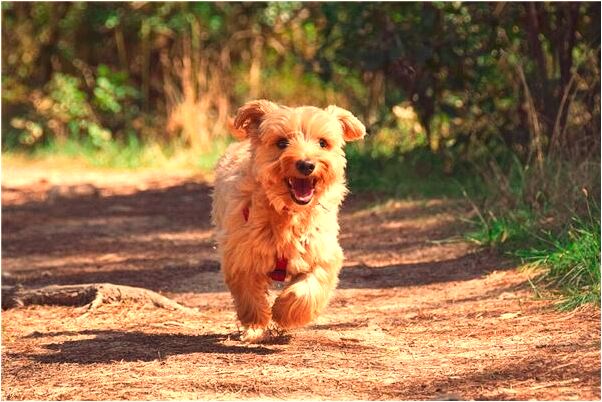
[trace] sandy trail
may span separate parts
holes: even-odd
[[[32,306],[2,312],[2,399],[363,399],[600,399],[600,310],[587,308],[569,313],[556,312],[551,301],[534,298],[525,274],[494,254],[477,250],[465,243],[445,240],[461,235],[460,218],[469,213],[465,204],[448,200],[398,201],[382,202],[376,194],[351,195],[341,214],[341,241],[347,256],[338,291],[325,314],[313,325],[264,345],[241,345],[230,298],[221,280],[209,222],[210,188],[202,178],[180,175],[88,173],[79,183],[74,175],[45,177],[39,170],[4,169],[2,201],[2,285],[21,284],[25,286],[105,282],[150,288],[200,312],[194,316],[137,304],[106,305],[84,318],[76,307]]]

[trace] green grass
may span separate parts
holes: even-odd
[[[385,154],[367,146],[352,144],[346,147],[347,167],[347,176],[350,189],[354,192],[379,192],[394,198],[430,198],[434,197],[461,198],[463,193],[478,194],[481,189],[475,176],[468,173],[465,168],[460,167],[452,174],[444,174],[444,164],[441,159],[425,148],[418,148],[408,152]]]
[[[600,215],[586,219],[574,217],[573,222],[567,228],[553,231],[542,229],[542,223],[532,211],[524,210],[506,211],[504,216],[479,217],[473,221],[475,229],[465,235],[467,239],[481,246],[494,248],[509,256],[519,258],[525,268],[536,268],[541,274],[533,285],[543,288],[536,291],[541,294],[541,290],[559,291],[560,299],[559,307],[564,310],[571,309],[587,303],[600,304]]]
[[[490,169],[482,169],[484,196],[475,201],[475,197],[464,194],[473,207],[472,230],[465,234],[465,238],[480,246],[493,248],[520,261],[525,268],[536,268],[539,274],[533,285],[537,294],[556,295],[560,300],[559,305],[560,309],[571,309],[586,303],[600,304],[600,208],[597,201],[600,196],[600,161],[549,157],[540,165],[525,165],[509,152],[503,164],[497,164],[492,160]]]
[[[197,169],[204,172],[212,171],[219,158],[229,143],[227,139],[214,142],[209,150],[201,151],[196,151],[176,142],[168,144],[148,143],[142,143],[135,136],[131,136],[124,141],[111,141],[104,143],[100,146],[84,141],[77,141],[69,139],[59,141],[55,140],[36,148],[29,152],[16,150],[5,150],[2,156],[17,156],[40,160],[58,158],[81,160],[93,167],[116,169],[166,168],[184,168]]]
[[[531,212],[526,209],[510,210],[499,216],[490,211],[487,216],[483,216],[477,209],[477,218],[472,221],[474,229],[465,235],[468,240],[480,246],[485,247],[504,249],[509,249],[518,247],[531,239],[531,234],[537,225],[535,218]]]
[[[558,307],[562,310],[570,310],[585,304],[600,305],[600,252],[601,248],[600,235],[600,211],[594,201],[588,201],[588,209],[585,218],[574,214],[570,222],[559,226],[558,222],[548,230],[550,218],[523,205],[514,209],[501,210],[497,215],[492,212],[483,215],[475,205],[477,217],[472,220],[474,229],[466,234],[466,238],[480,246],[494,248],[511,257],[519,258],[525,269],[534,269],[540,274],[532,284],[535,288],[537,294],[557,294],[559,299]]]
[[[576,218],[566,231],[559,236],[555,236],[550,232],[538,237],[542,246],[516,250],[515,254],[525,262],[527,267],[542,268],[545,272],[540,278],[538,282],[554,286],[560,290],[563,296],[559,307],[564,310],[574,308],[586,303],[593,303],[600,306],[600,250],[601,246],[600,229],[600,220],[598,216],[587,219]]]

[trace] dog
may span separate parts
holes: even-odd
[[[258,342],[266,337],[272,320],[280,330],[286,330],[303,326],[314,320],[326,306],[338,282],[338,275],[343,263],[343,252],[338,241],[338,210],[347,193],[345,174],[346,160],[343,148],[346,142],[362,139],[366,133],[365,126],[350,112],[335,105],[323,109],[311,106],[293,107],[281,106],[267,100],[254,100],[245,104],[238,110],[233,122],[233,135],[241,140],[230,145],[216,166],[212,211],[212,219],[216,229],[217,246],[224,278],[233,298],[238,318],[243,327],[241,341]],[[282,281],[286,284],[271,306],[268,299],[269,289],[272,281]]]

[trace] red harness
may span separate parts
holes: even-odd
[[[285,258],[276,258],[276,266],[274,270],[268,274],[272,280],[281,282],[285,280],[287,271],[288,260]],[[248,206],[245,206],[242,212],[246,223],[248,220],[250,211]]]

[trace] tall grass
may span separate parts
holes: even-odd
[[[550,234],[544,239],[545,243],[544,247],[517,250],[516,255],[520,257],[531,267],[544,269],[544,273],[538,282],[546,286],[553,285],[561,290],[564,296],[559,305],[560,309],[572,309],[586,303],[592,303],[600,305],[600,250],[601,246],[599,217],[590,216],[589,219],[576,218],[567,231],[557,238]]]
[[[596,161],[568,161],[549,157],[538,166],[525,168],[518,162],[505,171],[499,165],[494,165],[483,174],[483,183],[487,183],[487,197],[480,201],[472,201],[475,212],[474,230],[466,235],[468,239],[482,246],[496,248],[509,255],[519,258],[526,267],[535,268],[540,274],[534,284],[541,292],[560,293],[560,309],[570,309],[586,303],[600,304],[600,208],[597,201],[600,196],[600,164]]]

